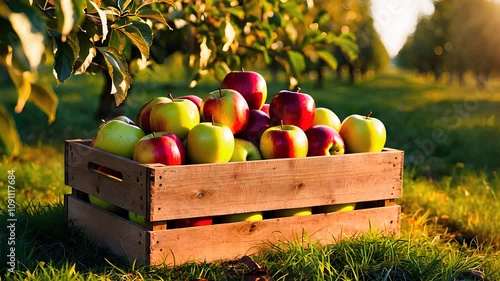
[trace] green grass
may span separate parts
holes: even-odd
[[[356,239],[348,239],[327,247],[317,247],[312,241],[303,247],[293,241],[283,245],[275,245],[270,252],[264,252],[255,258],[274,280],[473,280],[473,270],[481,271],[491,280],[500,280],[500,204],[498,199],[500,179],[500,82],[492,81],[489,88],[478,91],[473,86],[461,87],[436,84],[432,80],[394,73],[389,73],[352,85],[332,80],[322,89],[315,89],[312,81],[303,83],[302,91],[313,95],[318,106],[332,108],[342,119],[353,113],[365,114],[370,111],[385,123],[388,133],[387,146],[405,150],[404,194],[398,202],[403,206],[401,238],[385,237],[369,234]],[[64,139],[92,138],[100,122],[93,117],[103,79],[97,77],[76,77],[58,88],[60,103],[55,124],[48,125],[46,116],[30,103],[23,112],[14,116],[25,146],[20,157],[12,161],[4,159],[0,162],[0,197],[7,198],[6,177],[9,170],[15,169],[18,224],[16,243],[18,274],[8,276],[6,280],[192,280],[205,277],[210,280],[242,280],[252,273],[241,263],[188,264],[178,267],[141,267],[125,265],[121,260],[86,239],[79,229],[64,225],[62,196],[70,190],[64,183]],[[187,89],[184,81],[173,75],[159,75],[151,71],[144,73],[134,81],[134,88],[127,100],[126,115],[134,119],[138,108],[152,97],[171,93],[175,96],[196,94],[202,97],[218,86],[210,80],[195,89]],[[0,241],[6,240],[7,214],[3,203],[0,215]],[[1,96],[0,100],[10,109],[15,105],[15,94]],[[284,86],[280,83],[270,83],[268,101]],[[0,263],[5,264],[7,245],[3,242],[0,246]],[[6,94],[13,91],[12,87],[4,86]]]

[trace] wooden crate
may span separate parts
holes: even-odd
[[[143,264],[182,263],[189,261],[213,261],[223,259],[231,259],[255,253],[272,243],[277,243],[292,240],[305,234],[311,239],[326,245],[346,235],[351,236],[373,229],[389,234],[398,234],[400,226],[400,206],[394,204],[394,199],[402,197],[403,151],[387,148],[379,153],[364,153],[294,159],[279,159],[244,162],[174,166],[154,164],[142,164],[92,148],[87,140],[66,140],[65,163],[65,183],[72,187],[72,194],[64,196],[67,218],[82,228],[91,238],[108,247],[114,252]],[[264,211],[264,221],[223,223],[206,226],[182,228],[169,228],[169,222],[176,219],[210,216],[217,216]],[[297,217],[265,218],[270,211],[305,207],[314,207],[357,202],[356,210],[351,212],[315,213],[309,216]],[[126,217],[110,213],[88,203],[88,195],[92,195],[147,218],[144,227],[129,221]],[[116,171],[117,177],[105,176],[94,169],[101,165]]]

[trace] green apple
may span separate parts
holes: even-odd
[[[134,147],[137,141],[146,135],[143,130],[137,126],[126,123],[120,120],[111,120],[102,124],[99,128],[97,133],[92,141],[91,145],[95,148],[120,156],[132,159]]]
[[[340,129],[341,122],[338,116],[331,110],[327,108],[321,107],[319,107],[315,109],[315,113],[313,121],[313,126],[316,125],[326,125],[333,128],[334,129],[338,132]]]
[[[347,212],[352,211],[355,209],[356,205],[356,203],[346,203],[344,204],[338,204],[334,205],[322,206],[316,208],[318,213],[322,213],[339,212]]]
[[[150,124],[152,132],[170,132],[175,134],[184,141],[189,131],[195,126],[200,123],[200,115],[197,105],[186,99],[175,99],[170,95],[171,102],[160,102],[152,108],[150,115]]]
[[[137,213],[130,211],[128,213],[129,220],[139,225],[144,226],[145,224],[145,217],[137,214]]]
[[[261,154],[258,147],[254,144],[251,142],[243,139],[237,138],[235,138],[234,146],[234,150],[231,158],[228,162],[250,161],[255,160],[261,160],[262,158]]]
[[[211,163],[228,162],[232,157],[235,145],[234,135],[229,127],[225,125],[212,122],[202,122],[192,128],[187,135],[186,144],[186,151],[190,163],[194,164]]]
[[[221,223],[225,223],[238,222],[245,221],[249,222],[254,221],[258,221],[263,220],[263,216],[262,212],[253,212],[249,213],[237,214],[222,216],[218,221]]]
[[[339,132],[345,144],[346,153],[373,152],[380,152],[384,147],[386,140],[386,130],[384,125],[380,120],[370,116],[373,112],[369,112],[367,116],[364,116],[356,114],[351,115],[344,119],[341,125]]]
[[[276,218],[277,217],[282,217],[301,216],[307,216],[312,214],[312,207],[303,207],[305,208],[300,208],[286,209],[273,211],[271,216]]]
[[[122,208],[119,207],[109,202],[96,197],[91,195],[89,195],[89,200],[91,204],[101,208],[107,211],[112,213],[117,214],[121,212]]]

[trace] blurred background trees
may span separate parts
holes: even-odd
[[[478,87],[483,87],[496,71],[497,74],[500,69],[500,53],[498,49],[500,38],[497,31],[500,26],[500,4],[494,1],[486,0],[435,0],[435,12],[429,17],[421,18],[414,33],[408,39],[396,58],[396,63],[399,67],[416,71],[423,74],[432,74],[436,80],[440,80],[444,73],[448,73],[450,82],[455,80],[464,84],[464,75],[469,72],[474,76]]]

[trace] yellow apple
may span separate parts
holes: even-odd
[[[318,213],[322,213],[341,212],[347,212],[352,211],[355,209],[356,205],[356,203],[348,203],[344,204],[338,204],[334,205],[322,206],[315,208],[316,209]]]
[[[237,214],[222,216],[219,220],[219,222],[223,223],[227,223],[245,221],[249,222],[254,221],[259,221],[263,219],[263,217],[262,212],[253,212],[249,213]]]
[[[337,131],[337,132],[340,130],[341,122],[338,116],[331,110],[327,108],[322,107],[318,107],[315,111],[315,115],[313,121],[313,126],[316,125],[325,125],[331,127]]]
[[[380,152],[384,147],[386,140],[386,130],[384,124],[379,119],[369,116],[373,113],[371,112],[366,116],[355,114],[351,115],[344,119],[341,125],[339,132],[344,142],[346,150],[346,153],[373,152]]]
[[[312,208],[310,207],[303,207],[305,208],[300,208],[286,209],[273,211],[271,216],[275,218],[280,217],[302,216],[307,216],[312,214]]]

